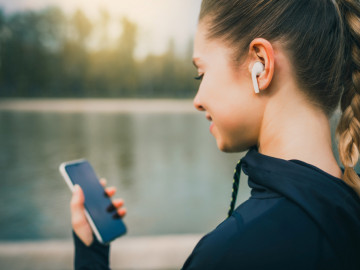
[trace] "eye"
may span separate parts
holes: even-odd
[[[202,80],[204,75],[205,74],[202,74],[193,78],[196,80]]]

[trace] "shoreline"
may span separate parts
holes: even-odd
[[[66,99],[51,99],[47,98],[41,99],[17,99],[0,99],[0,111],[40,112],[78,113],[160,113],[197,113],[197,110],[194,108],[192,99],[106,99],[102,98],[76,99],[72,98]]]
[[[129,237],[125,236],[115,241],[111,245],[110,263],[111,269],[165,269],[180,269],[187,258],[201,237],[201,235],[165,235],[161,236],[155,236]],[[0,264],[2,269],[25,270],[25,269],[50,270],[58,270],[73,269],[73,259],[74,247],[71,239],[65,240],[53,240],[13,242],[0,242]]]

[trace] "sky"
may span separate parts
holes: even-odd
[[[114,17],[119,18],[125,16],[139,25],[138,46],[136,52],[136,56],[140,58],[150,53],[159,54],[165,51],[168,45],[169,38],[174,38],[176,46],[179,51],[185,51],[188,46],[190,39],[194,37],[200,8],[201,0],[0,0],[0,5],[6,13],[27,10],[37,10],[42,9],[48,6],[59,6],[66,14],[72,14],[78,9],[84,11],[90,19],[96,21],[99,15],[99,10],[105,9]]]

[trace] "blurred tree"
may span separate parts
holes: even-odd
[[[44,90],[42,96],[55,96],[53,97],[61,96],[63,92],[63,88],[61,86],[63,82],[64,77],[63,56],[61,52],[67,39],[67,19],[61,10],[57,7],[50,7],[41,12],[42,16],[41,24],[39,26],[40,31],[41,35],[41,41],[45,49],[48,53],[47,58],[47,73],[48,81],[46,90]]]
[[[134,53],[136,46],[137,29],[137,25],[126,18],[121,19],[122,33],[119,38],[118,43],[114,52],[114,60],[111,66],[111,70],[109,70],[109,74],[111,79],[110,92],[112,96],[136,96],[138,85],[138,72],[134,57]]]
[[[97,26],[92,23],[81,10],[77,10],[69,19],[59,8],[52,7],[39,11],[25,11],[7,15],[0,9],[0,96],[12,97],[107,97],[192,97],[196,89],[196,83],[193,79],[195,71],[191,64],[192,41],[185,55],[180,57],[176,51],[176,45],[173,39],[169,39],[167,51],[161,55],[149,55],[141,61],[136,60],[134,56],[137,43],[138,26],[126,18],[122,18],[120,25],[122,30],[119,34],[115,47],[109,45],[108,27],[113,20],[107,10],[101,10],[100,19]],[[96,48],[89,46],[89,44],[99,44]]]
[[[78,44],[84,47],[83,48],[87,47],[86,46],[86,41],[89,37],[92,31],[92,25],[90,21],[86,16],[81,10],[77,10],[73,16],[71,23],[73,27],[73,34]]]
[[[130,21],[125,17],[121,20],[122,29],[123,27],[122,33],[119,39],[118,46],[118,51],[121,57],[123,57],[127,58],[127,61],[133,61],[134,59],[134,53],[136,45],[137,28],[136,24]]]
[[[27,12],[25,13],[18,13],[9,18],[8,25],[12,34],[5,46],[6,53],[4,56],[3,76],[7,79],[7,85],[4,87],[9,90],[11,95],[30,95],[39,96],[46,87],[47,75],[47,71],[46,66],[48,57],[47,56],[47,52],[41,41],[41,33],[39,28],[42,18],[41,14],[37,14],[33,12]]]
[[[69,23],[69,33],[70,37],[64,42],[62,55],[63,61],[64,75],[68,79],[64,81],[63,86],[65,93],[70,96],[78,97],[82,97],[86,96],[86,86],[88,79],[87,75],[89,66],[87,46],[87,42],[92,32],[92,25],[90,21],[81,10],[77,10],[74,14]]]
[[[110,16],[109,12],[105,9],[101,9],[100,12],[100,23],[101,27],[100,30],[101,32],[100,45],[103,49],[107,47],[109,43],[108,31],[110,20]]]
[[[6,52],[5,47],[6,43],[11,36],[11,33],[9,29],[6,24],[6,20],[5,15],[2,9],[0,9],[0,84],[3,84],[4,81],[3,76],[3,59]]]

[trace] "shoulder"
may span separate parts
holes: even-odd
[[[320,243],[327,240],[321,238],[321,233],[317,227],[312,221],[299,207],[283,197],[269,199],[259,200],[250,199],[240,206],[234,211],[233,215],[220,224],[217,228],[202,239],[194,250],[191,261],[196,267],[183,269],[238,269],[240,265],[245,269],[311,269],[308,265],[315,265],[321,256],[316,249],[320,244],[326,247],[328,243]]]
[[[316,259],[316,250],[313,248],[319,244],[317,242],[321,233],[316,225],[304,211],[295,204],[285,198],[284,197],[262,200],[251,200],[251,199],[237,209],[231,218],[236,221],[237,231],[233,236],[233,240],[230,248],[223,260],[225,264],[230,261],[235,259],[239,263],[251,263],[251,265],[257,264],[260,268],[272,265],[277,266],[277,269],[282,269],[281,266],[288,269],[293,268],[296,261],[298,269],[305,269],[309,261]],[[306,265],[302,265],[306,257]]]

